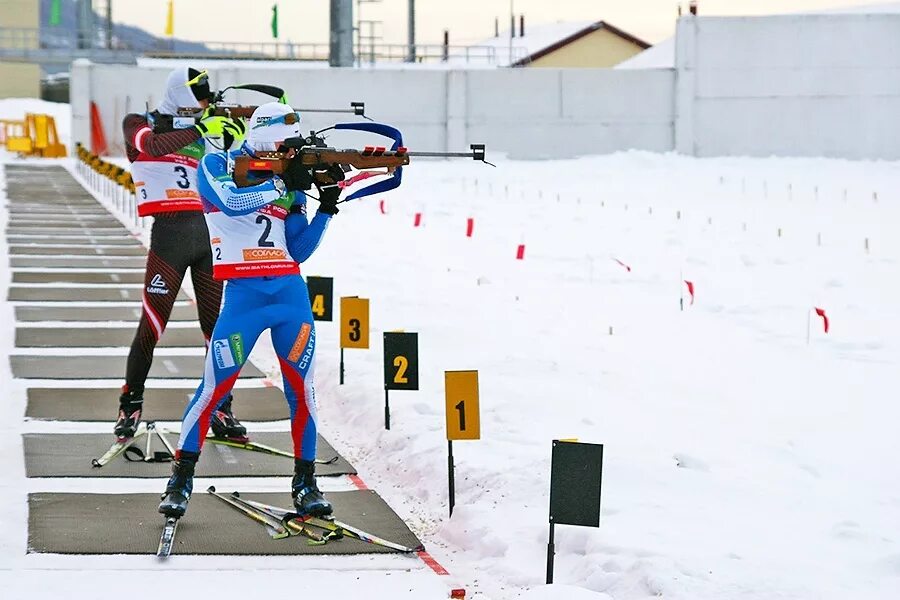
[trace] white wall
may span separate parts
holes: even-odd
[[[364,101],[371,118],[397,126],[405,134],[405,142],[412,150],[467,150],[469,143],[487,143],[488,151],[520,158],[559,158],[629,149],[668,151],[674,147],[673,102],[674,71],[670,70],[631,72],[598,69],[570,70],[548,69],[473,70],[329,69],[280,65],[275,67],[243,67],[211,68],[211,78],[215,89],[237,83],[271,83],[285,88],[292,104],[298,108],[349,106],[350,101]],[[153,109],[163,93],[168,67],[75,64],[72,71],[73,141],[89,142],[89,101],[96,101],[112,151],[121,154],[121,119],[128,111],[143,111],[146,101]],[[335,117],[308,113],[304,116],[304,129],[323,128],[334,122]],[[255,93],[241,92],[230,96],[235,102],[260,103],[266,98]],[[338,120],[355,120],[353,116],[338,116]]]
[[[739,18],[682,18],[678,23],[676,50],[676,151],[699,156],[739,155],[826,156],[830,157],[900,159],[900,15],[800,15],[790,16]]]

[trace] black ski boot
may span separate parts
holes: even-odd
[[[236,419],[232,412],[231,405],[233,397],[230,395],[213,413],[210,420],[210,424],[214,437],[243,441],[248,441],[246,428]]]
[[[159,505],[158,512],[168,517],[179,518],[185,514],[188,502],[192,492],[195,465],[199,457],[199,453],[187,452],[181,452],[179,458],[172,463],[172,475],[167,484],[165,492],[161,497],[162,501]]]
[[[143,386],[135,386],[131,387],[126,384],[122,388],[122,393],[120,397],[120,407],[117,421],[114,427],[114,434],[120,439],[128,439],[134,437],[141,420],[143,397]]]
[[[292,494],[294,506],[297,513],[302,516],[325,517],[331,515],[333,510],[332,506],[324,497],[317,486],[314,472],[316,463],[295,458],[295,472],[292,483]]]

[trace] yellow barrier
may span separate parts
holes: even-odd
[[[63,157],[67,155],[66,148],[59,140],[54,117],[44,114],[35,114],[27,113],[24,121],[2,121],[2,139],[8,151],[18,153],[24,156],[36,156],[50,158]]]

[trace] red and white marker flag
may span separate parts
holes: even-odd
[[[414,216],[414,222],[413,226],[416,227],[420,227],[422,222],[422,213],[418,212],[416,212]]]
[[[695,292],[694,283],[688,280],[684,280],[684,284],[685,283],[690,296],[690,304],[693,305],[695,298]]]
[[[467,220],[466,236],[468,237],[472,237],[473,236],[474,224],[474,218],[470,217]]]
[[[814,310],[817,315],[822,318],[824,331],[826,334],[829,332],[830,324],[829,319],[826,314],[825,309],[816,307],[815,306]]]
[[[517,248],[516,259],[519,260],[524,260],[525,250],[525,244],[520,244]]]

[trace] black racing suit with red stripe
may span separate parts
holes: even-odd
[[[196,162],[202,154],[203,141],[197,128],[175,129],[157,126],[154,130],[144,115],[130,114],[122,121],[127,155],[131,163],[141,216],[154,216],[144,282],[141,319],[128,356],[123,395],[142,397],[144,385],[152,363],[155,348],[166,327],[186,272],[189,266],[196,296],[199,322],[208,346],[220,309],[223,285],[212,277],[212,259],[207,226],[196,189]],[[146,175],[159,181],[144,181]]]

